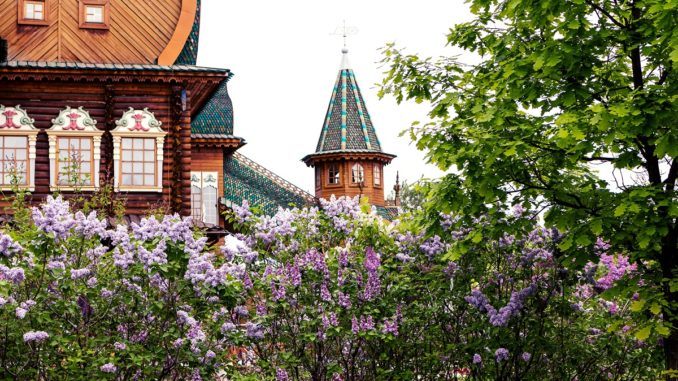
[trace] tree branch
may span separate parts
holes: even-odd
[[[603,8],[597,4],[593,3],[594,2],[590,0],[586,0],[586,3],[603,14],[611,21],[616,25],[621,28],[626,28],[626,25],[625,25],[618,20],[613,17],[610,13]]]

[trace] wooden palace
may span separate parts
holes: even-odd
[[[93,192],[105,185],[113,187],[116,197],[125,197],[127,219],[134,220],[157,208],[193,217],[197,221],[211,227],[225,226],[220,211],[245,200],[272,215],[278,207],[301,206],[317,203],[316,198],[236,152],[246,141],[234,135],[232,104],[227,87],[233,73],[226,69],[196,66],[200,25],[201,0],[0,0],[0,187],[5,193],[11,190],[12,180],[31,192],[33,203],[56,191],[66,195],[74,191]],[[383,168],[394,156],[383,153],[351,70],[342,66],[316,152],[304,158],[305,163],[316,168],[316,197],[364,194],[374,205],[384,209]]]

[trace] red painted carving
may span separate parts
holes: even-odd
[[[70,120],[70,124],[67,126],[63,127],[64,130],[83,130],[86,128],[78,126],[77,121],[81,116],[80,114],[73,112],[71,113],[66,115]]]
[[[13,117],[17,115],[18,115],[18,113],[12,110],[7,110],[1,114],[6,117],[6,121],[5,124],[0,126],[0,128],[19,128],[22,126],[14,124]]]
[[[135,125],[129,129],[132,131],[147,131],[151,128],[145,127],[142,124],[142,120],[146,118],[144,115],[140,114],[136,114],[131,117],[135,120]]]

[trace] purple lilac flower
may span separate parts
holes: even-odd
[[[94,237],[95,235],[104,236],[107,225],[106,220],[99,220],[97,217],[96,211],[92,211],[89,215],[86,216],[80,211],[75,214],[75,232],[81,234],[88,239]]]
[[[359,327],[361,331],[369,331],[374,329],[374,321],[372,316],[361,316],[360,321],[360,325]]]
[[[23,337],[24,342],[28,343],[31,342],[42,342],[48,339],[50,335],[43,331],[31,331],[24,334]]]
[[[287,273],[291,283],[294,287],[298,287],[301,285],[302,277],[301,272],[297,263],[293,263],[295,264],[290,266],[288,263],[287,269]]]
[[[247,337],[249,337],[255,339],[263,339],[264,337],[264,331],[262,326],[260,325],[249,322],[245,324]]]
[[[5,234],[0,233],[0,254],[6,257],[11,257],[23,251],[23,249],[21,245],[13,241],[12,238]]]
[[[473,355],[473,359],[472,360],[473,364],[480,364],[482,363],[482,359],[481,355],[476,353],[476,354]]]
[[[237,317],[245,317],[249,316],[249,312],[246,306],[236,306],[233,311],[234,311],[234,315]]]
[[[398,336],[398,323],[396,319],[394,319],[390,321],[389,320],[385,320],[383,324],[382,333],[387,334],[393,334],[394,336]]]
[[[367,271],[367,281],[362,293],[362,298],[368,301],[373,299],[379,294],[381,286],[379,276],[377,271],[380,265],[380,259],[378,254],[369,246],[366,251],[366,255],[364,265]]]
[[[495,358],[497,362],[508,360],[509,356],[509,351],[505,348],[498,348],[495,352]]]
[[[17,307],[15,310],[15,314],[18,319],[24,319],[28,311],[27,309],[21,307]]]
[[[415,258],[406,254],[402,253],[399,253],[395,255],[395,258],[400,261],[405,263],[414,261],[415,259]]]
[[[232,331],[236,329],[236,327],[233,323],[229,322],[225,322],[221,327],[221,333],[224,334],[225,334]]]
[[[320,293],[321,299],[326,302],[328,302],[332,300],[330,291],[329,290],[326,282],[323,282],[321,286]]]
[[[103,287],[100,293],[100,294],[102,298],[109,300],[113,298],[114,294],[113,292]]]
[[[358,321],[354,315],[351,320],[352,330],[353,334],[357,334],[356,335],[360,332],[360,326]]]
[[[0,264],[0,279],[8,280],[16,284],[19,284],[25,280],[25,274],[23,268],[17,267],[11,268],[11,269],[6,266]]]
[[[339,293],[338,291],[338,304],[342,307],[346,309],[350,309],[352,305],[351,301],[349,296],[340,291]]]
[[[51,196],[47,196],[46,202],[39,207],[41,208],[33,207],[32,212],[32,216],[36,226],[45,233],[54,235],[55,240],[64,240],[70,236],[70,230],[75,226],[76,222],[70,210],[69,203],[59,196],[56,199]]]
[[[114,373],[117,371],[117,367],[113,364],[111,363],[107,363],[100,367],[100,370],[105,373]]]
[[[276,373],[276,380],[279,381],[288,381],[289,379],[287,372],[285,370],[281,368],[277,368]]]
[[[114,344],[114,348],[119,351],[123,351],[124,350],[127,348],[126,344],[119,342],[115,342]]]
[[[523,352],[521,356],[522,360],[526,362],[528,362],[531,358],[531,354],[528,352]]]
[[[271,281],[270,285],[272,298],[277,301],[280,300],[285,299],[286,295],[286,289],[284,284],[280,284],[277,288],[275,282]]]
[[[438,255],[442,253],[446,250],[446,245],[442,242],[440,237],[436,235],[426,241],[420,245],[420,248],[425,254],[429,259],[429,260]]]
[[[253,215],[250,209],[248,201],[244,199],[242,202],[241,206],[235,205],[234,203],[233,208],[233,210],[235,215],[238,222],[238,223],[243,224],[247,222],[249,218]]]
[[[71,279],[73,280],[77,280],[88,276],[91,274],[91,270],[87,268],[82,268],[84,269],[71,269]]]
[[[181,347],[184,343],[184,339],[180,338],[177,338],[173,343],[173,348],[175,348],[176,349]]]
[[[253,283],[247,271],[245,271],[243,277],[243,285],[245,288],[246,289],[250,289],[253,287]]]
[[[191,381],[202,381],[202,376],[201,378],[200,371],[197,369],[196,368],[193,372],[191,379]]]

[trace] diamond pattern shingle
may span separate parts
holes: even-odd
[[[224,197],[232,204],[241,205],[243,200],[247,200],[250,206],[259,206],[265,214],[270,215],[275,214],[279,207],[287,208],[292,206],[301,207],[316,203],[313,196],[274,174],[253,161],[238,153],[226,157],[224,161]]]
[[[227,84],[227,80],[224,80],[220,86],[198,114],[194,117],[191,123],[191,134],[223,135],[227,137],[233,135],[234,126],[233,123],[233,107],[232,102],[228,93]]]

